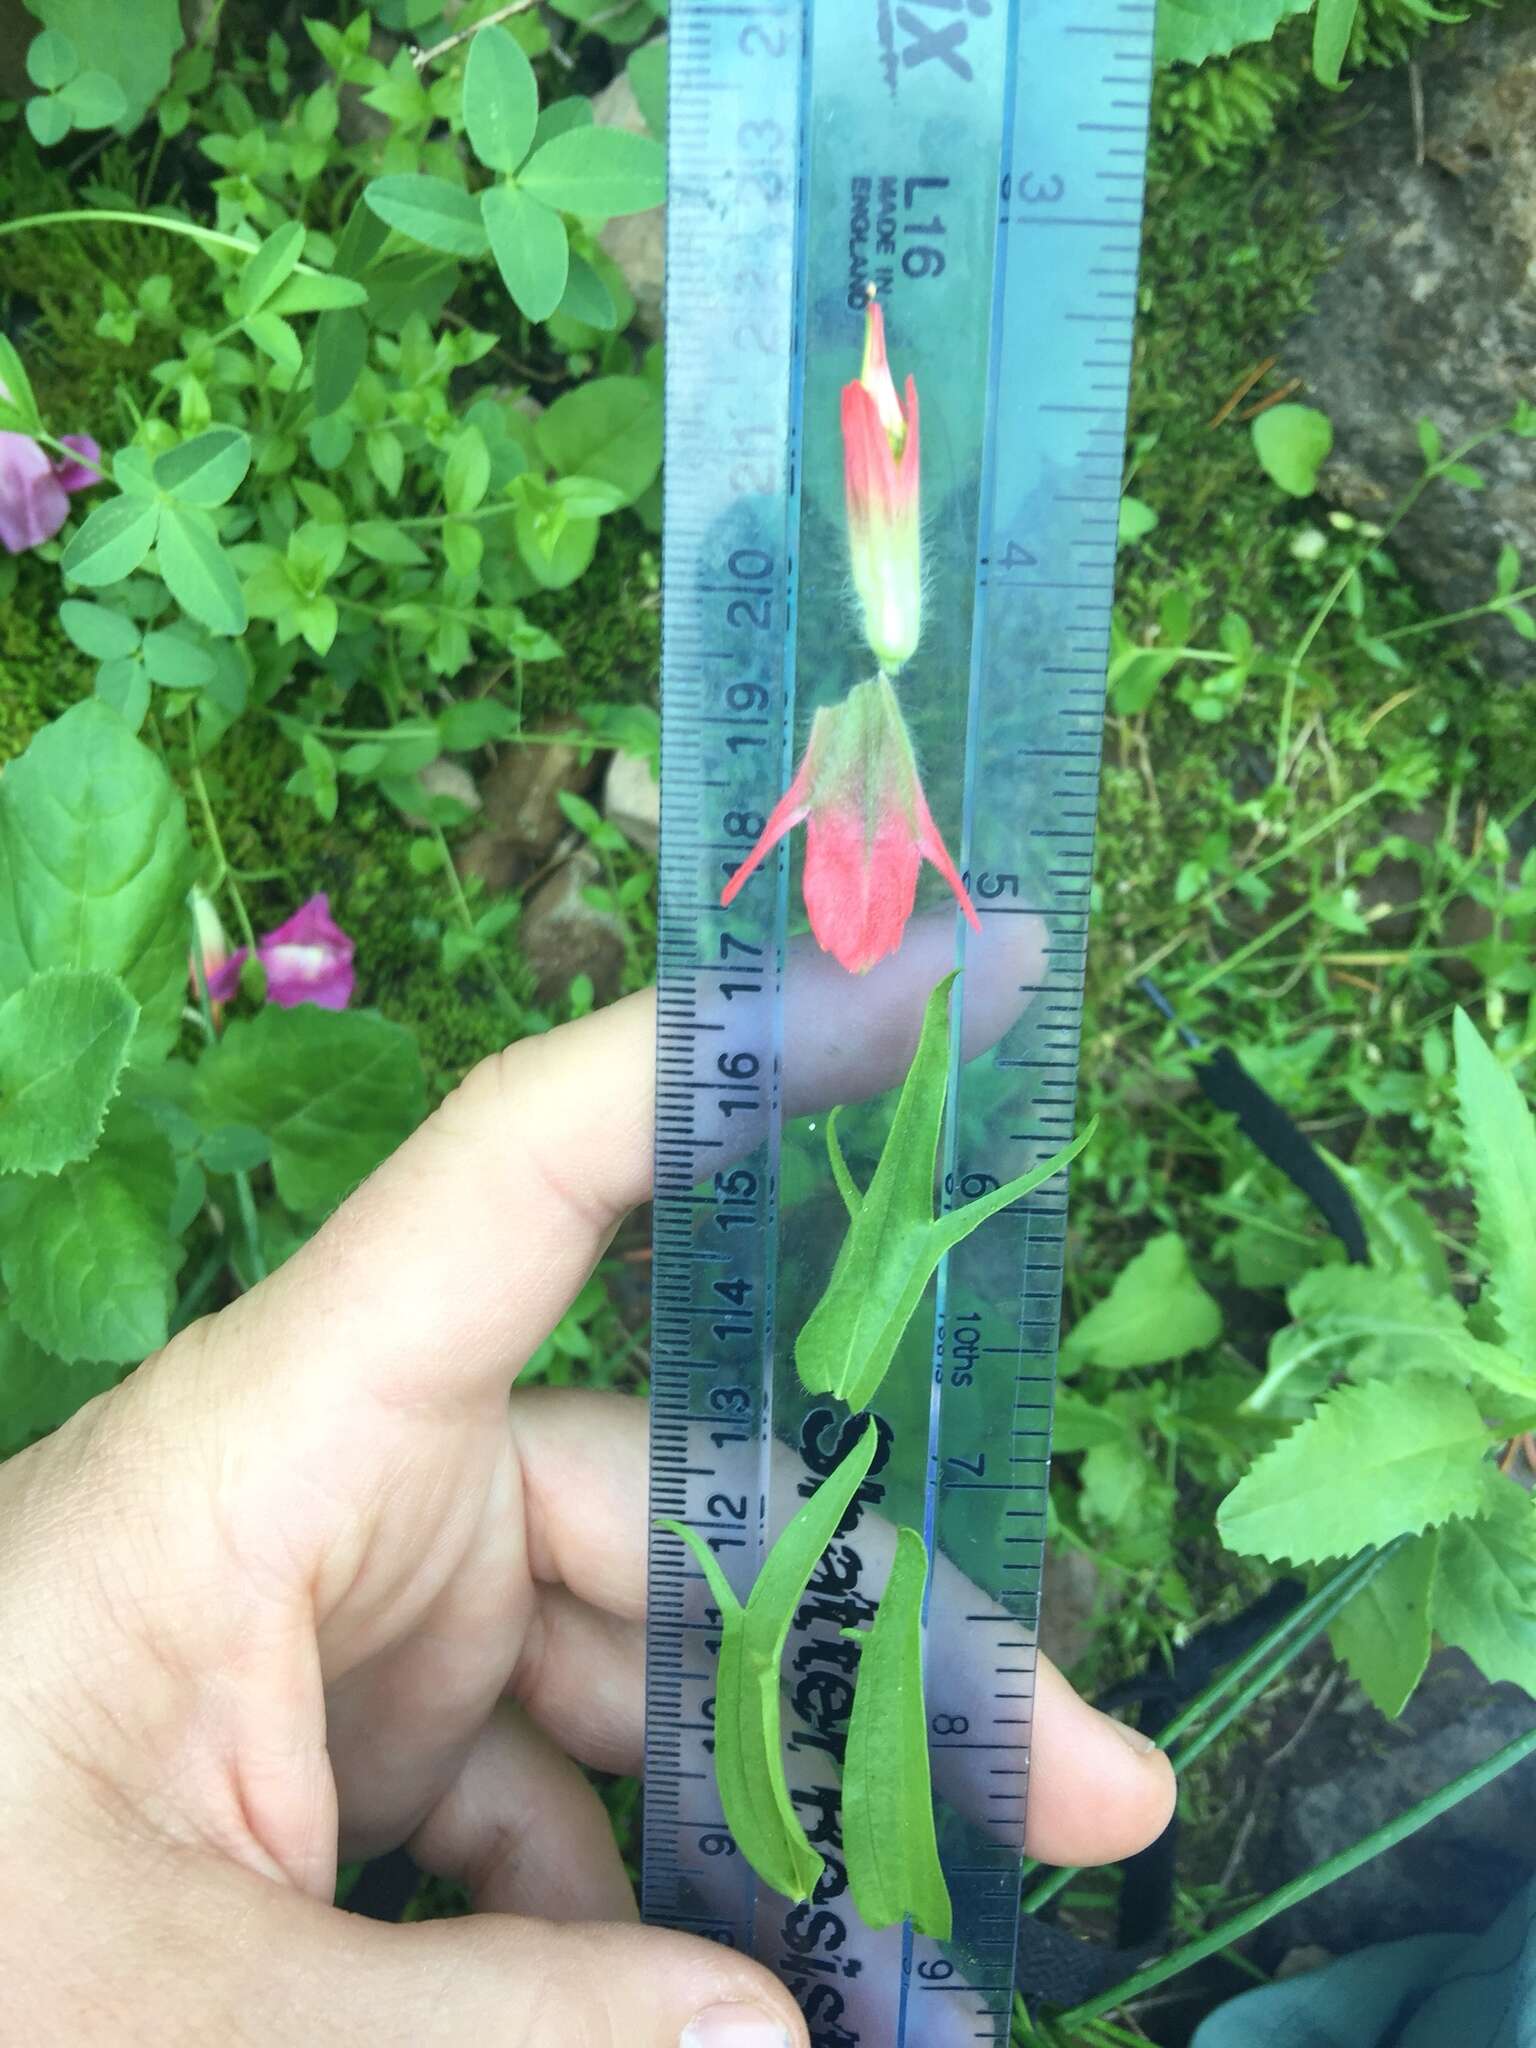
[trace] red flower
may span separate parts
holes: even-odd
[[[906,725],[887,677],[883,675],[855,686],[841,705],[816,711],[806,751],[793,780],[746,859],[722,891],[721,905],[728,906],[768,853],[798,823],[808,820],[803,894],[812,929],[819,944],[851,972],[864,972],[899,946],[914,904],[918,870],[925,857],[939,870],[976,930],[980,922],[928,809]]]
[[[845,489],[853,580],[863,609],[866,637],[883,670],[893,673],[913,657],[921,632],[921,583],[919,477],[919,408],[914,378],[907,378],[904,406],[897,394],[888,363],[882,309],[872,295],[867,304],[865,351],[860,378],[843,387],[841,413],[845,460]]]

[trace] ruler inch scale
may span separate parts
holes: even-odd
[[[892,1020],[958,963],[956,1047],[941,1160],[945,1206],[962,1203],[1045,1159],[1071,1137],[1151,66],[1152,5],[1130,0],[672,0],[656,1197],[654,1251],[652,1509],[699,1529],[744,1598],[776,1533],[852,1441],[847,1411],[798,1387],[792,1348],[845,1227],[828,1189],[823,1113],[837,1100],[855,1177],[868,1180],[890,1110]],[[757,1954],[799,1997],[815,2048],[932,2048],[1009,2039],[1065,1227],[1065,1176],[1058,1176],[951,1252],[875,1402],[883,1448],[797,1614],[784,1666],[786,1761],[797,1812],[828,1867],[812,1901],[796,1907],[760,1886],[724,1827],[713,1775],[711,1723],[719,1621],[696,1563],[670,1534],[651,1533],[643,1879],[645,1916]],[[921,394],[925,629],[918,653],[896,679],[936,821],[963,870],[984,930],[973,939],[929,871],[903,954],[858,981],[810,950],[799,908],[800,849],[771,856],[725,912],[717,900],[791,776],[814,714],[872,673],[849,592],[838,424],[838,388],[857,373],[868,284],[885,306],[897,387],[911,371]],[[838,1831],[839,1763],[856,1659],[843,1637],[874,1614],[896,1521],[921,1529],[933,1560],[925,1628],[927,1711],[941,1858],[955,1911],[950,1941],[864,1927],[851,1904]]]

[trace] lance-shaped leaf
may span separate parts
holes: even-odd
[[[946,1941],[952,1933],[952,1906],[939,1859],[933,1811],[922,1666],[922,1604],[928,1564],[924,1540],[914,1529],[900,1528],[890,1577],[862,1649],[844,1760],[842,1829],[849,1884],[862,1919],[875,1930],[912,1918],[918,1933]]]
[[[872,1422],[856,1445],[781,1532],[742,1607],[703,1538],[682,1523],[668,1519],[659,1524],[681,1537],[698,1559],[722,1618],[714,1719],[716,1780],[726,1821],[743,1856],[766,1884],[793,1901],[809,1898],[825,1867],[796,1815],[785,1776],[781,1734],[779,1668],[792,1619],[814,1569],[871,1465],[879,1436]]]
[[[882,1154],[867,1193],[860,1197],[840,1152],[834,1119],[828,1121],[828,1143],[833,1173],[850,1213],[850,1224],[825,1293],[801,1330],[794,1353],[800,1377],[808,1391],[832,1393],[857,1411],[871,1402],[892,1362],[903,1333],[942,1257],[994,1214],[1021,1199],[1058,1173],[1091,1139],[1092,1127],[1045,1162],[963,1207],[934,1218],[933,1191],[950,1062],[948,1003],[954,973],[939,983],[928,1000],[919,1041]]]

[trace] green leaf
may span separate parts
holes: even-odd
[[[557,212],[517,186],[500,184],[488,188],[480,197],[485,233],[508,293],[519,310],[530,320],[545,320],[557,309],[566,288],[570,252],[566,226]]]
[[[641,114],[654,135],[664,143],[667,135],[668,87],[668,37],[661,35],[635,49],[629,58],[627,71]]]
[[[6,1457],[58,1427],[89,1399],[116,1383],[121,1374],[116,1366],[69,1364],[31,1341],[8,1313],[0,1309],[0,1458]]]
[[[212,680],[215,668],[214,658],[209,649],[176,629],[149,632],[143,642],[143,659],[149,678],[161,687],[182,691],[201,690]]]
[[[450,514],[461,517],[476,510],[484,500],[490,479],[490,458],[484,439],[477,428],[467,425],[457,435],[449,451],[443,473],[443,496],[446,509]]]
[[[93,693],[96,699],[119,714],[130,731],[136,733],[140,731],[148,714],[152,694],[150,681],[140,659],[110,659],[98,670]]]
[[[6,409],[5,427],[34,432],[42,426],[41,415],[30,379],[21,357],[7,336],[0,335],[0,382],[5,386],[6,398],[0,401]]]
[[[39,973],[0,1004],[0,1173],[53,1174],[90,1154],[100,1136],[107,1108],[116,1092],[138,1015],[138,1007],[116,974],[55,968]]]
[[[1270,41],[1282,19],[1309,11],[1314,0],[1160,0],[1156,16],[1155,58],[1159,65],[1178,63],[1201,65],[1214,55],[1224,55],[1245,44]]]
[[[233,1020],[198,1064],[196,1094],[200,1122],[209,1130],[231,1123],[252,1126],[268,1136],[278,1192],[290,1208],[306,1216],[329,1212],[413,1130],[425,1113],[425,1082],[419,1053],[410,1031],[368,1012],[331,1011],[304,1004],[291,1008],[265,1007],[252,1018]]]
[[[236,283],[234,295],[235,309],[240,316],[248,316],[260,310],[292,274],[302,257],[306,231],[301,220],[288,220],[275,230],[246,263]]]
[[[117,81],[103,71],[93,69],[80,73],[63,88],[59,96],[78,128],[87,129],[110,128],[123,120],[127,110],[126,96]]]
[[[852,1216],[826,1290],[800,1331],[794,1358],[803,1385],[812,1393],[831,1392],[857,1412],[869,1405],[893,1361],[898,1346],[942,1257],[986,1220],[1053,1177],[1088,1143],[1092,1129],[1041,1165],[959,1209],[933,1218],[933,1193],[950,1058],[948,1015],[953,972],[938,984],[928,999],[920,1038],[871,1184]]]
[[[1438,1636],[1464,1650],[1491,1682],[1510,1680],[1536,1695],[1536,1501],[1515,1484],[1502,1480],[1490,1483],[1484,1516],[1455,1522],[1440,1532],[1439,1569],[1433,1593],[1432,1622]]]
[[[92,511],[65,548],[60,565],[66,578],[91,588],[117,583],[139,568],[156,539],[161,510],[155,499],[125,494],[102,504]]]
[[[248,316],[242,323],[242,330],[250,340],[282,370],[291,376],[297,376],[302,366],[303,350],[296,332],[288,322],[269,309]]]
[[[1269,408],[1252,421],[1251,429],[1255,450],[1263,469],[1284,492],[1302,499],[1314,493],[1320,468],[1333,448],[1333,426],[1327,415],[1314,408],[1296,404],[1284,404]]]
[[[61,95],[51,95],[31,98],[25,102],[25,119],[29,131],[40,148],[52,148],[70,133],[72,124],[69,110]]]
[[[1427,1663],[1431,1646],[1431,1597],[1435,1584],[1438,1548],[1451,1531],[1431,1530],[1420,1536],[1381,1566],[1332,1622],[1329,1632],[1333,1647],[1380,1712],[1394,1719],[1400,1714],[1417,1685]]]
[[[348,537],[351,545],[370,559],[392,566],[421,566],[429,557],[409,535],[391,522],[383,520],[365,520],[349,526]]]
[[[510,739],[519,729],[520,721],[512,708],[494,699],[486,698],[452,704],[439,714],[436,723],[440,741],[444,751],[471,751],[496,741]],[[434,863],[438,857],[433,847]]]
[[[75,77],[79,69],[79,58],[74,44],[68,37],[54,30],[44,30],[33,38],[27,48],[25,66],[29,80],[41,90],[47,92],[55,91]]]
[[[1183,1240],[1174,1232],[1154,1237],[1118,1275],[1107,1298],[1097,1303],[1073,1328],[1063,1346],[1063,1356],[1115,1371],[1164,1363],[1210,1347],[1222,1334],[1221,1308],[1194,1276]]]
[[[231,427],[213,427],[157,457],[152,468],[157,488],[184,504],[207,509],[217,508],[230,499],[248,474],[251,458],[251,441],[246,434]]]
[[[943,1941],[952,1937],[952,1907],[938,1854],[933,1807],[923,1675],[922,1603],[928,1568],[927,1550],[919,1532],[902,1526],[885,1591],[868,1634],[863,1639],[843,1767],[842,1832],[849,1886],[863,1922],[876,1930],[911,1918],[918,1933]]]
[[[146,1108],[122,1097],[112,1106],[100,1143],[89,1159],[32,1180],[0,1179],[0,1262],[14,1320],[28,1337],[63,1359],[135,1363],[166,1341],[175,1274],[182,1254],[167,1225],[177,1179],[169,1141]]]
[[[1454,1024],[1458,1095],[1467,1147],[1468,1167],[1478,1211],[1479,1245],[1489,1265],[1488,1290],[1507,1343],[1526,1360],[1536,1365],[1536,1126],[1516,1083],[1483,1040],[1467,1014],[1458,1008]]]
[[[1120,502],[1117,539],[1120,546],[1133,545],[1157,527],[1159,516],[1155,509],[1133,495],[1123,495]]]
[[[612,294],[604,280],[586,259],[573,253],[565,289],[557,310],[559,314],[605,332],[613,330],[617,324],[617,308]]]
[[[665,196],[665,155],[655,139],[607,126],[581,126],[566,131],[541,145],[524,166],[519,178],[520,188],[557,210],[593,218],[606,218],[643,211],[662,203]]]
[[[1317,0],[1312,51],[1314,73],[1320,83],[1332,90],[1340,87],[1342,62],[1348,52],[1360,0]]]
[[[1459,1384],[1426,1373],[1410,1371],[1337,1388],[1324,1398],[1313,1415],[1261,1457],[1218,1510],[1218,1527],[1226,1545],[1239,1553],[1302,1563],[1342,1557],[1478,1510],[1483,1500],[1483,1456],[1489,1440],[1477,1403]]]
[[[183,611],[214,634],[235,635],[244,631],[248,616],[238,577],[222,549],[209,514],[195,507],[172,503],[162,507],[157,544],[157,558],[162,579]]]
[[[134,622],[123,614],[105,606],[80,600],[65,600],[59,607],[59,621],[71,641],[85,653],[98,661],[127,658],[137,652],[140,642],[140,630]]]
[[[1443,452],[1443,439],[1439,429],[1431,419],[1421,416],[1416,423],[1417,438],[1425,464],[1431,466],[1438,462]]]
[[[1513,544],[1505,543],[1501,548],[1496,562],[1495,589],[1497,596],[1507,596],[1516,588],[1520,580],[1521,560],[1519,551]]]
[[[170,82],[172,61],[184,40],[178,0],[134,0],[132,5],[103,4],[103,0],[29,0],[30,10],[49,28],[64,34],[87,57],[92,68],[109,75],[121,89],[126,104],[120,122],[125,129],[137,124]]]
[[[465,127],[473,153],[487,169],[509,173],[515,171],[529,150],[538,116],[538,90],[531,64],[510,33],[493,23],[481,29],[472,39],[464,76],[463,109]]]
[[[628,503],[639,497],[659,471],[662,453],[662,407],[652,386],[640,377],[619,376],[590,380],[561,395],[539,418],[535,431],[539,452],[559,474],[594,478],[617,486]]]
[[[659,1523],[682,1539],[700,1563],[721,1617],[721,1646],[716,1677],[714,1726],[716,1779],[726,1821],[742,1855],[764,1882],[790,1900],[808,1899],[825,1867],[796,1814],[785,1776],[781,1731],[779,1667],[790,1627],[812,1573],[869,1470],[878,1444],[878,1428],[871,1422],[854,1447],[787,1525],[764,1562],[744,1607],[739,1604],[712,1551],[701,1535],[674,1519]]]
[[[361,315],[348,309],[324,313],[316,325],[314,343],[313,398],[317,418],[324,419],[336,413],[345,403],[355,386],[368,357],[368,327]]]
[[[85,701],[44,727],[0,778],[0,996],[8,995],[46,968],[97,969],[119,975],[142,1010],[134,1049],[136,1059],[163,1057],[175,1039],[186,994],[187,900],[192,864],[182,803],[159,756],[135,739],[117,713],[98,701]]]
[[[266,311],[280,316],[355,308],[365,304],[368,296],[365,285],[344,276],[304,272],[290,277],[267,302]]]
[[[389,226],[437,250],[456,255],[477,256],[486,252],[487,239],[476,196],[440,177],[418,174],[397,174],[374,179],[364,188],[363,199],[373,212]]]
[[[1449,1294],[1452,1284],[1447,1258],[1431,1217],[1403,1182],[1390,1182],[1370,1169],[1330,1157],[1329,1163],[1348,1188],[1365,1228],[1372,1263],[1376,1268],[1412,1272],[1432,1295]]]
[[[271,1145],[265,1134],[249,1125],[228,1124],[204,1135],[198,1145],[198,1157],[210,1172],[226,1175],[252,1171],[270,1161]]]

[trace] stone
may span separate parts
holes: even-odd
[[[581,744],[554,735],[568,733],[570,720],[556,716],[538,721],[531,733],[551,736],[505,746],[480,784],[481,826],[457,850],[456,863],[462,877],[479,877],[491,893],[503,891],[528,881],[545,864],[570,828],[558,801],[563,790],[583,795],[593,787],[598,770]]]
[[[1402,66],[1353,80],[1334,147],[1312,175],[1331,200],[1324,224],[1337,256],[1317,286],[1314,309],[1282,347],[1283,371],[1303,377],[1306,399],[1330,414],[1336,431],[1335,455],[1323,470],[1319,488],[1354,514],[1380,521],[1422,471],[1415,423],[1428,416],[1451,446],[1510,417],[1520,396],[1536,402],[1536,36],[1528,11],[1507,9],[1426,44],[1416,66],[1422,89],[1422,131],[1416,123],[1411,70]],[[1481,493],[1441,482],[1431,487],[1392,537],[1392,552],[1440,610],[1449,613],[1486,600],[1501,544],[1519,548],[1529,574],[1536,563],[1536,441],[1505,434],[1471,457],[1488,481]],[[1493,618],[1464,630],[1489,672],[1511,679],[1536,675],[1536,647]]]
[[[524,908],[518,929],[520,950],[535,979],[537,1000],[547,1003],[562,997],[579,974],[590,976],[598,1006],[611,1001],[618,993],[627,955],[624,926],[617,916],[594,908],[583,899],[582,890],[605,879],[600,861],[584,846],[569,856],[533,893]]]
[[[660,788],[650,760],[642,755],[621,751],[612,756],[604,781],[603,796],[603,813],[642,852],[655,856],[659,846],[660,814]]]
[[[421,770],[418,779],[423,790],[430,796],[448,796],[472,813],[482,809],[482,799],[473,776],[463,763],[447,757],[440,757]]]
[[[635,324],[649,339],[661,340],[663,327],[663,290],[665,259],[665,207],[611,219],[598,235],[601,246],[621,271],[636,302]],[[594,121],[636,133],[650,132],[626,73],[621,72],[593,100]]]

